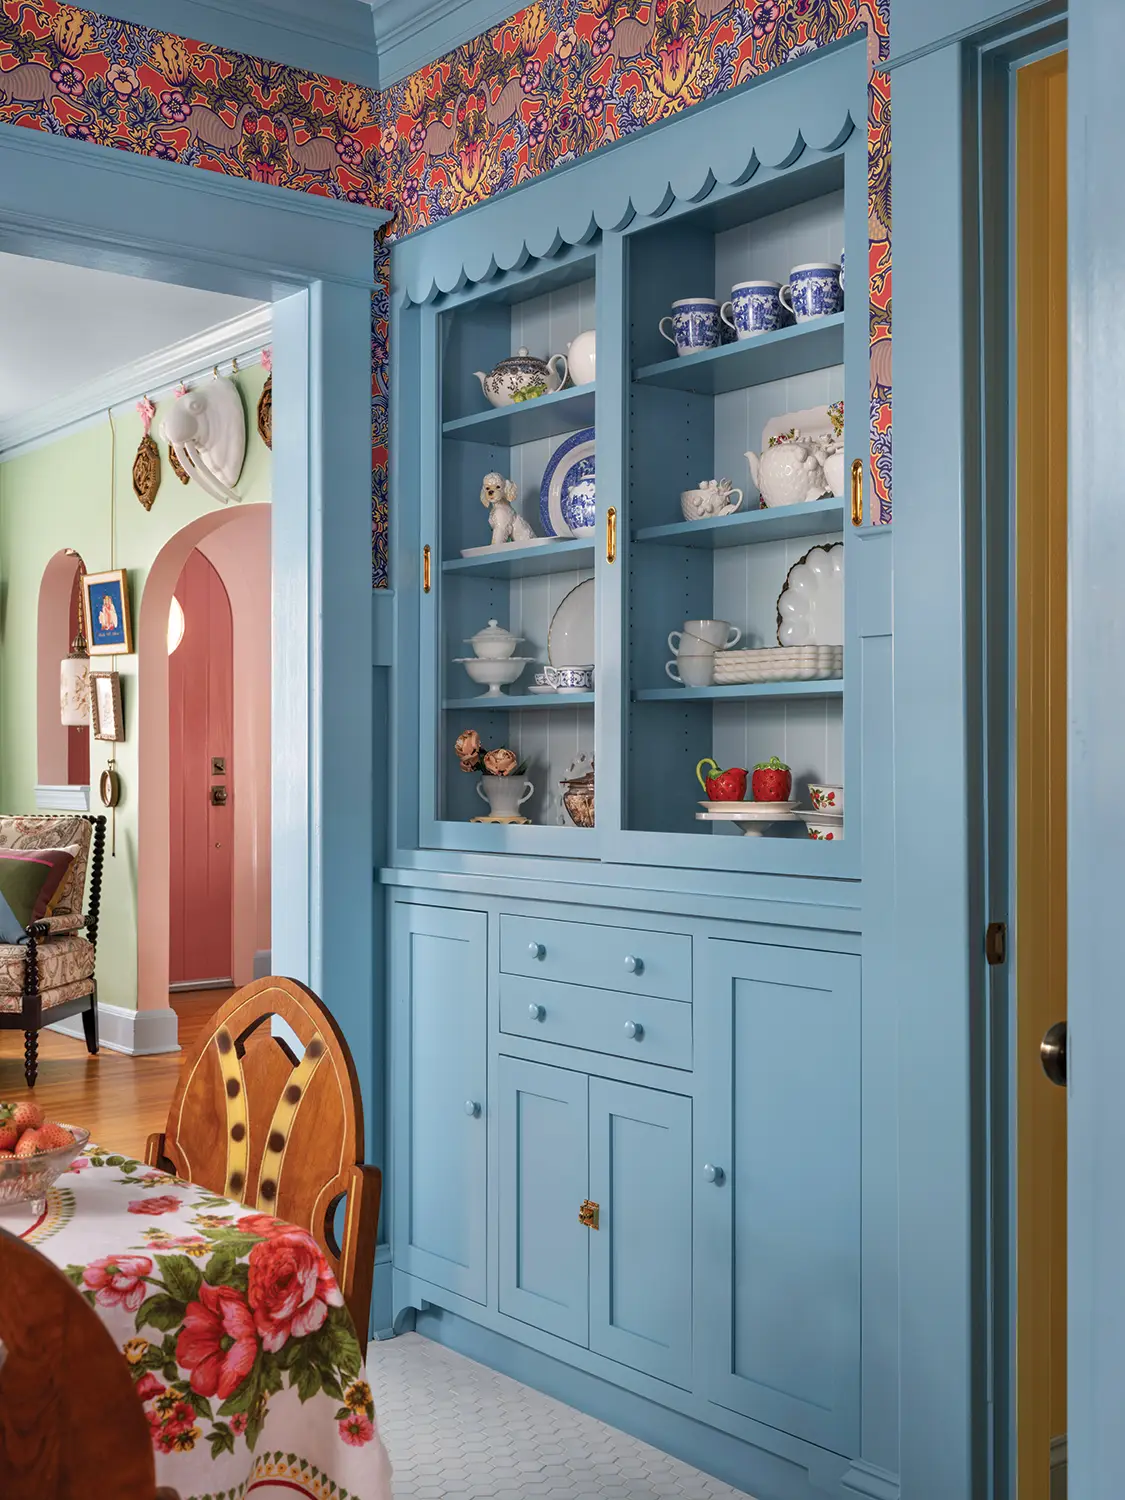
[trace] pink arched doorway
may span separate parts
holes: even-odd
[[[60,665],[80,631],[82,616],[81,578],[85,568],[80,554],[69,548],[55,552],[45,568],[39,590],[37,628],[37,783],[41,788],[88,787],[90,780],[90,726],[63,726],[60,715]]]
[[[221,581],[230,605],[233,649],[231,759],[240,769],[238,791],[228,804],[234,856],[231,884],[231,975],[237,985],[252,979],[255,954],[270,947],[270,842],[271,508],[266,504],[208,513],[178,532],[157,555],[144,586],[137,633],[139,720],[138,897],[138,1002],[141,1009],[168,1007],[171,951],[171,772],[169,614],[185,566],[197,549]]]

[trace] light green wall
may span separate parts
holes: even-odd
[[[37,772],[36,638],[39,585],[48,560],[66,546],[77,550],[91,573],[118,567],[128,570],[134,633],[147,574],[160,549],[184,526],[218,507],[194,482],[183,487],[168,463],[158,427],[174,400],[170,397],[159,405],[152,431],[162,450],[162,480],[152,511],[146,512],[134,496],[130,471],[144,429],[132,406],[116,413],[116,519],[115,560],[111,561],[111,439],[109,419],[0,465],[0,813],[34,813]],[[126,741],[115,746],[91,739],[92,811],[102,811],[96,786],[114,749],[123,792],[116,816],[116,857],[106,859],[98,949],[99,998],[102,1002],[135,1009],[137,1001],[137,850],[138,736],[137,655],[116,658],[122,678]],[[235,377],[244,397],[248,425],[247,460],[237,488],[245,504],[270,501],[270,454],[257,433],[255,414],[266,373],[256,364]],[[100,658],[94,665],[110,669],[111,659]]]

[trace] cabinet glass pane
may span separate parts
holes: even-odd
[[[681,665],[668,637],[691,621],[729,622],[735,652],[778,648],[778,600],[790,570],[814,548],[831,548],[844,540],[844,497],[829,492],[812,501],[764,509],[747,454],[767,451],[771,435],[836,435],[828,408],[844,399],[844,316],[836,313],[738,341],[729,329],[720,348],[681,357],[660,334],[659,323],[679,298],[706,297],[724,303],[737,283],[756,280],[786,283],[794,266],[839,263],[844,239],[843,162],[699,210],[633,235],[630,246],[629,555],[628,619],[629,706],[623,822],[628,830],[742,839],[742,826],[697,819],[707,799],[695,771],[700,760],[748,770],[776,755],[793,770],[792,800],[810,810],[809,784],[842,785],[844,778],[843,622],[829,627],[820,612],[814,640],[841,648],[837,658],[799,664],[749,661],[688,641],[700,653]],[[710,480],[726,480],[745,497],[729,515],[687,519],[680,494]],[[808,839],[803,821],[754,825],[767,838]],[[814,459],[807,494],[831,489]],[[837,482],[845,467],[842,452],[830,471]]]

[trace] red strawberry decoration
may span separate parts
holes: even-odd
[[[740,768],[732,768],[724,771],[720,769],[715,761],[709,758],[701,761],[697,767],[697,776],[710,801],[744,801],[746,796],[747,770]],[[713,768],[704,779],[703,770],[706,765]]]
[[[760,802],[783,802],[789,800],[792,788],[792,776],[790,768],[775,756],[766,762],[757,764],[754,769],[752,779],[752,791],[754,800]]]
[[[6,1106],[10,1111],[11,1122],[21,1135],[28,1129],[37,1129],[44,1121],[43,1113],[39,1106],[28,1100]]]

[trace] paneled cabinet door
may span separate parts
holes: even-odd
[[[593,1078],[589,1082],[590,1198],[599,1204],[600,1228],[590,1232],[590,1349],[687,1390],[691,1387],[692,1227],[692,1100],[653,1089]]]
[[[705,943],[696,1004],[696,1345],[708,1400],[842,1454],[855,1453],[859,1437],[860,1345],[860,960],[856,956],[725,941]]]
[[[400,904],[395,907],[394,980],[395,1263],[400,1268],[475,1301],[486,1302],[487,1158],[487,916],[483,913]]]
[[[589,1344],[589,1229],[579,1222],[579,1212],[588,1195],[588,1078],[583,1074],[506,1057],[498,1058],[496,1093],[499,1116],[499,1309],[503,1313],[582,1346]]]

